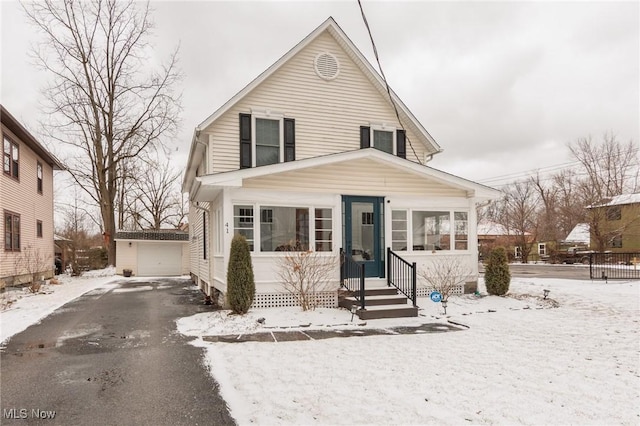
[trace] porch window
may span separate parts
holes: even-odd
[[[412,220],[413,250],[449,250],[451,245],[450,224],[450,212],[438,211],[412,211]]]
[[[332,210],[328,208],[317,208],[315,211],[315,239],[316,251],[332,251]]]
[[[407,210],[392,210],[392,250],[397,251],[407,251]]]
[[[468,250],[468,216],[466,212],[454,212],[454,228],[455,232],[454,236],[455,240],[454,249],[457,250]]]
[[[5,251],[20,251],[20,215],[15,213],[5,211],[4,216],[4,224],[5,246]]]
[[[250,250],[253,251],[254,247],[254,234],[253,211],[253,206],[239,205],[234,205],[234,233],[242,235],[245,237],[249,245]]]
[[[260,208],[260,241],[261,251],[265,252],[278,251],[300,251],[309,249],[309,208],[285,207],[266,206]]]

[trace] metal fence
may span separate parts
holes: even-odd
[[[589,258],[590,274],[591,279],[611,280],[620,279],[640,279],[640,252],[634,253],[591,253]]]

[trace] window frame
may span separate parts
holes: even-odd
[[[36,237],[39,238],[43,238],[43,222],[40,220],[36,220]]]
[[[391,224],[392,250],[406,252],[414,254],[425,253],[437,253],[458,254],[469,253],[471,241],[469,231],[469,220],[470,212],[464,208],[428,207],[413,208],[396,206],[390,208],[391,214]],[[414,240],[414,212],[436,212],[448,214],[449,228],[448,234],[439,234],[442,235],[447,235],[449,239],[449,249],[429,249],[421,250],[413,248],[425,244],[417,244]],[[393,212],[397,211],[406,212],[406,250],[393,250],[393,233],[394,231],[393,226],[394,222],[403,222],[399,220],[394,221]],[[466,214],[466,249],[456,249],[456,243],[462,242],[462,240],[456,240],[456,223],[461,221],[456,219],[457,213],[462,213]],[[396,229],[397,233],[403,230]],[[396,243],[401,240],[395,240]]]
[[[394,126],[390,126],[383,124],[370,124],[370,146],[382,152],[388,153],[376,147],[375,140],[375,132],[384,132],[391,133],[392,137],[392,150],[391,155],[397,156],[397,128]]]
[[[546,244],[547,243],[538,243],[538,255],[541,256],[545,256],[547,255]]]
[[[622,219],[622,210],[621,206],[617,205],[613,206],[609,206],[606,208],[605,215],[607,221],[617,221]]]
[[[284,114],[268,111],[257,111],[253,109],[251,111],[251,144],[252,158],[251,160],[252,168],[257,167],[257,144],[257,125],[256,121],[259,119],[264,120],[278,121],[279,154],[277,163],[265,164],[266,165],[284,163]]]
[[[14,179],[19,182],[20,180],[20,156],[21,158],[20,149],[20,145],[12,140],[7,134],[3,134],[3,174]],[[9,171],[4,170],[4,162],[7,155],[9,156]],[[15,166],[13,161],[14,152],[16,152],[18,157]],[[7,154],[4,147],[5,143],[8,143],[10,152]]]
[[[5,210],[3,217],[4,239],[4,251],[9,252],[21,252],[21,215],[17,213],[11,211]],[[15,218],[19,219],[18,220],[17,241],[17,249],[14,245],[16,236],[16,232],[14,229],[15,222]],[[11,228],[10,230],[7,230],[6,224],[7,222],[7,218],[10,218]],[[10,244],[11,245],[7,246],[7,232],[10,236]]]
[[[37,161],[36,167],[37,189],[38,194],[42,195],[43,193],[44,170],[43,164],[39,161]]]
[[[336,219],[335,206],[324,204],[317,205],[301,203],[252,203],[239,200],[232,202],[234,218],[233,228],[234,236],[239,229],[246,229],[251,230],[253,237],[250,243],[250,251],[253,256],[263,257],[272,256],[284,256],[288,251],[262,251],[262,240],[261,236],[262,212],[262,208],[283,208],[306,209],[308,212],[307,222],[308,240],[308,249],[327,255],[333,254],[336,249],[335,234]],[[332,217],[320,219],[326,221],[330,220],[330,228],[316,228],[316,215],[318,210],[329,210]],[[316,230],[325,231],[329,231],[331,236],[331,240],[318,240],[316,237]],[[236,219],[244,218],[247,223],[252,222],[252,227],[240,228],[236,227]],[[236,215],[236,207],[240,209],[252,209],[252,216],[242,216]],[[319,242],[330,245],[330,250],[317,250],[317,243]]]

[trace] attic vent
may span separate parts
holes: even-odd
[[[316,56],[314,63],[314,67],[317,75],[321,78],[325,80],[330,80],[334,79],[338,76],[339,72],[339,65],[338,61],[336,57],[330,53],[326,52],[322,52]]]

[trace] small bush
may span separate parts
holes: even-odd
[[[488,262],[485,269],[485,284],[488,293],[492,295],[498,295],[502,296],[508,292],[511,278],[505,247],[498,247],[491,251]]]
[[[249,247],[248,243],[244,237],[240,235],[235,235],[232,241],[227,274],[227,301],[232,311],[237,314],[243,314],[247,313],[254,299],[255,293],[255,282]]]

